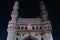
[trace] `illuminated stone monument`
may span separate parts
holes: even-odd
[[[52,33],[52,28],[50,20],[48,20],[48,11],[47,13],[46,8],[43,1],[40,2],[40,8],[41,12],[40,15],[41,13],[41,18],[23,18],[19,17],[18,19],[18,15],[19,3],[20,2],[16,1],[13,7],[13,12],[12,10],[11,17],[12,19],[9,21],[7,30],[8,34],[7,36],[7,40],[53,40]]]

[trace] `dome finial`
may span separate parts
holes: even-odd
[[[19,3],[18,1],[15,1],[13,8],[13,10],[11,14],[12,20],[16,20],[18,16],[18,15]]]
[[[15,1],[15,3],[13,7],[14,10],[18,10],[19,8],[19,2],[17,1]]]
[[[43,1],[41,1],[40,4],[40,8],[42,11],[46,10],[46,7]]]

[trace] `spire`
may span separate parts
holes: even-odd
[[[13,7],[13,10],[11,14],[11,18],[12,18],[9,22],[7,31],[9,32],[15,32],[15,28],[17,24],[17,23],[18,11],[19,6],[18,3],[19,5],[18,1],[16,1]],[[6,40],[11,40],[9,38]],[[11,30],[12,30],[13,31],[11,31]],[[12,40],[13,40],[13,39],[12,38]]]
[[[40,8],[43,12],[46,8],[46,7],[43,1],[41,1],[40,4]]]
[[[16,1],[13,7],[13,10],[18,10],[19,8],[19,3],[20,2]]]
[[[15,1],[15,5],[14,3],[12,14],[11,13],[12,20],[16,20],[18,16],[18,15],[19,3],[18,1]]]
[[[46,11],[46,7],[43,1],[41,1],[40,4],[41,14],[41,18],[42,16],[43,20],[47,20],[48,18],[48,14],[47,13],[49,12]]]

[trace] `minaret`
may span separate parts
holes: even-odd
[[[15,40],[15,30],[17,23],[18,11],[19,5],[18,1],[16,1],[13,7],[13,10],[11,14],[11,18],[12,18],[9,22],[7,32],[8,32],[7,39],[8,40]]]
[[[47,13],[46,7],[43,1],[40,2],[41,16],[43,20],[42,24],[43,30],[45,33],[45,40],[53,40],[52,33],[52,28],[50,20],[48,20],[48,11]]]
[[[46,9],[46,7],[43,1],[40,2],[40,3],[41,15],[41,16],[43,20],[47,20],[48,18],[48,13]]]

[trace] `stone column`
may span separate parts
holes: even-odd
[[[45,40],[53,40],[52,34],[50,33],[46,33],[45,36]]]

